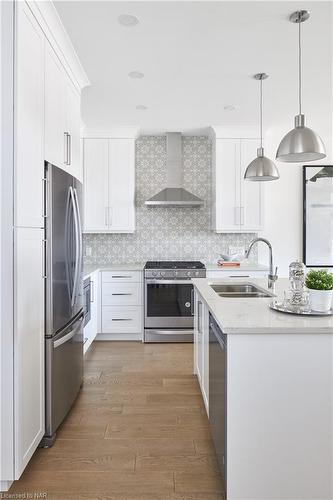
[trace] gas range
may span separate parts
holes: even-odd
[[[203,263],[199,261],[148,261],[145,266],[144,271],[145,278],[150,279],[166,279],[170,280],[198,278],[206,276],[206,271],[205,267]]]
[[[206,270],[204,264],[198,261],[148,261],[145,266],[144,270],[145,280],[145,299],[144,342],[193,342],[194,314],[194,292],[191,278],[206,278]]]

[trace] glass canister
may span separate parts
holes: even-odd
[[[290,303],[293,305],[306,305],[307,301],[307,295],[304,290],[305,276],[305,267],[303,263],[299,260],[292,262],[289,266],[289,271],[290,293]]]
[[[304,286],[305,278],[305,267],[303,263],[299,260],[296,260],[289,265],[289,278],[291,290],[303,290]]]

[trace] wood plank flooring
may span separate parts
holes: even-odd
[[[85,380],[83,389],[66,420],[59,431],[55,445],[49,449],[38,449],[19,482],[15,482],[9,493],[33,494],[40,493],[48,500],[222,500],[222,485],[209,430],[208,422],[197,380],[192,374],[192,344],[149,344],[122,342],[94,342],[85,359]]]

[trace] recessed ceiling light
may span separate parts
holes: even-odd
[[[137,17],[132,15],[126,14],[122,14],[124,15],[120,15],[118,18],[119,23],[123,25],[123,26],[130,27],[134,26],[139,23],[139,21]]]
[[[231,104],[229,105],[225,105],[224,108],[225,111],[234,111],[238,110],[238,106],[236,105]]]
[[[143,73],[139,71],[132,71],[128,73],[128,76],[131,78],[136,79],[140,79],[144,78],[144,73]]]
[[[143,105],[137,105],[136,108],[138,110],[144,110],[148,109],[147,106]]]

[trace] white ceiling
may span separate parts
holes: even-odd
[[[287,120],[292,120],[297,111],[297,25],[288,22],[289,13],[303,7],[311,11],[311,19],[303,25],[304,55],[304,112],[311,115],[311,124],[319,124],[322,113],[331,113],[332,61],[332,6],[330,2],[311,1],[205,2],[189,2],[64,1],[56,0],[55,5],[91,82],[91,86],[83,90],[82,117],[87,128],[104,129],[120,126],[139,126],[144,133],[159,133],[169,130],[200,131],[211,125],[244,125],[257,123],[259,85],[250,77],[256,72],[267,72],[270,77],[264,84],[266,125]],[[131,14],[138,17],[140,23],[133,27],[124,27],[117,22],[120,14]],[[128,73],[136,70],[145,73],[144,79],[129,79]],[[230,104],[238,106],[236,111],[226,111],[223,107]],[[136,105],[147,105],[147,111],[137,110]]]

